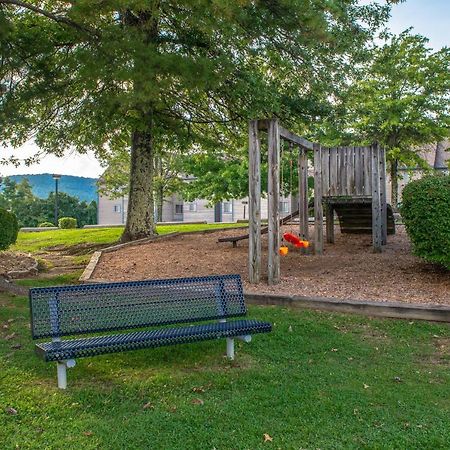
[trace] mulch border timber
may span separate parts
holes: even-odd
[[[424,304],[359,300],[304,296],[254,293],[244,292],[245,298],[249,304],[266,306],[270,305],[304,309],[309,309],[335,312],[348,313],[387,318],[396,318],[410,320],[423,320],[450,323],[450,307],[437,304]],[[185,232],[175,232],[108,247],[94,253],[79,280],[90,283],[102,283],[106,281],[91,278],[94,271],[102,254],[110,252],[126,247],[138,245],[160,240],[173,238],[180,235],[197,234],[205,234],[246,227],[227,227],[208,230]]]
[[[424,320],[450,323],[450,307],[438,304],[423,304],[382,301],[375,301],[344,299],[340,299],[291,295],[265,294],[253,293],[245,292],[246,301],[250,304],[280,306],[295,308],[320,310],[325,311],[348,313],[388,318],[396,318],[412,320]]]

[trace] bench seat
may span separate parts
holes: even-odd
[[[200,341],[234,337],[242,335],[270,332],[272,324],[255,320],[236,320],[236,321],[213,323],[162,329],[84,338],[53,342],[40,343],[36,345],[36,353],[46,361],[58,361],[109,353],[178,344]]]

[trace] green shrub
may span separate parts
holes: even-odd
[[[18,222],[16,216],[12,213],[0,207],[0,250],[4,250],[8,248],[12,244],[16,242],[19,229]]]
[[[77,228],[77,221],[75,218],[69,217],[63,217],[59,219],[58,223],[60,228],[63,229],[72,229]]]
[[[53,223],[49,222],[45,222],[41,223],[37,226],[45,228],[50,227],[55,227],[55,225]]]
[[[411,182],[403,189],[401,212],[408,234],[412,242],[414,253],[428,261],[439,264],[450,270],[450,176],[439,176],[433,175]]]

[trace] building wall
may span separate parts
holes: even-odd
[[[124,224],[126,220],[126,216],[128,205],[128,199],[125,197],[121,197],[116,199],[112,199],[104,195],[99,194],[98,205],[98,224],[104,224],[113,225]]]
[[[181,222],[204,221],[211,223],[215,223],[215,208],[209,205],[207,200],[201,199],[191,202],[183,201],[180,196],[175,194],[164,199],[162,219],[163,222]],[[112,199],[104,195],[100,195],[98,205],[98,224],[103,225],[125,224],[128,204],[128,198]],[[221,222],[226,223],[230,223],[249,219],[248,202],[248,198],[227,201],[221,202]],[[292,213],[290,197],[280,199],[284,207],[281,212],[282,216]],[[268,202],[266,198],[261,198],[261,216],[262,220],[267,220],[268,214]]]

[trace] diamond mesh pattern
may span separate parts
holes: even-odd
[[[30,290],[30,301],[32,333],[34,339],[45,337],[56,337],[68,335],[135,328],[243,316],[246,312],[240,275],[222,275],[202,277],[100,284],[92,284],[44,288],[34,288]]]
[[[47,361],[54,361],[99,355],[100,354],[156,347],[237,336],[241,335],[267,332],[271,331],[271,324],[252,320],[237,320],[237,321],[171,328],[165,328],[156,330],[135,332],[127,334],[120,334],[63,341],[36,344],[36,352]]]

